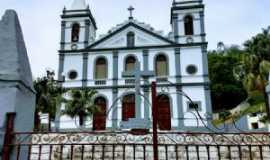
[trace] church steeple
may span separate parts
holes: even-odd
[[[174,0],[173,3],[171,10],[171,19],[172,31],[174,35],[175,42],[178,43],[191,43],[202,42],[206,42],[205,38],[204,19],[204,7],[203,0]]]
[[[88,7],[85,1],[86,0],[73,0],[73,2],[70,9],[73,10],[82,10],[87,8]]]
[[[96,23],[94,18],[85,0],[73,0],[72,5],[68,8],[64,8],[63,13],[61,16],[62,20],[61,43],[61,50],[74,50],[86,48],[89,45],[95,41],[97,26],[96,28]]]

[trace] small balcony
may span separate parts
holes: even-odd
[[[162,77],[156,77],[156,79],[157,83],[167,83],[168,81],[168,77],[166,76]]]
[[[95,85],[102,86],[102,85],[106,85],[107,81],[105,80],[95,80]]]
[[[135,84],[135,79],[125,79],[125,84],[129,85],[134,84]]]

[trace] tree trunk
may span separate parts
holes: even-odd
[[[48,131],[51,132],[51,124],[52,118],[50,113],[48,113]]]
[[[35,131],[39,131],[40,127],[40,117],[37,110],[36,112],[35,110],[34,121],[34,129]]]
[[[84,117],[83,113],[80,113],[79,116],[79,124],[81,128],[84,124]]]

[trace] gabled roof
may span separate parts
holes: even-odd
[[[153,28],[148,25],[146,25],[143,23],[138,23],[138,22],[134,20],[130,20],[126,22],[122,24],[121,24],[109,31],[109,33],[89,46],[85,49],[90,49],[97,46],[98,45],[112,37],[118,33],[119,33],[127,28],[131,26],[139,30],[156,38],[166,43],[171,44],[175,44],[174,42],[169,39],[165,37],[164,37],[153,30]]]

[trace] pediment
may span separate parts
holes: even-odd
[[[158,34],[143,28],[135,24],[131,23],[129,23],[121,28],[107,35],[88,47],[89,48],[93,49],[106,48],[123,48],[127,47],[127,35],[129,32],[133,32],[135,36],[135,47],[146,46],[151,46],[166,45],[173,44],[173,42],[166,38]]]

